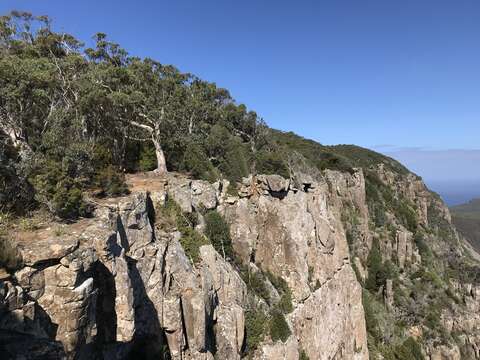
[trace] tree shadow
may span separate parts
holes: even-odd
[[[127,257],[128,266],[129,270],[129,274],[133,284],[137,284],[133,288],[135,315],[135,333],[133,341],[132,349],[127,359],[144,359],[148,360],[152,359],[170,359],[170,355],[164,331],[160,324],[157,311],[153,303],[150,299],[147,293],[135,260]]]
[[[132,285],[134,314],[134,324],[135,332],[131,342],[116,342],[117,331],[116,296],[116,288],[115,277],[107,267],[99,261],[96,267],[94,280],[98,292],[96,313],[97,327],[96,347],[100,353],[105,351],[116,358],[129,359],[155,359],[166,360],[171,358],[164,330],[161,326],[156,308],[148,295],[142,278],[137,266],[137,261],[129,256],[125,256],[128,268],[128,276]],[[107,240],[107,246],[111,254],[117,258],[122,256],[122,251],[128,252],[129,247],[128,236],[121,217],[117,215],[116,226],[118,231]],[[151,225],[155,217],[153,210],[153,205],[150,201],[147,205],[148,215]]]

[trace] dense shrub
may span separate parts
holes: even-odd
[[[232,182],[230,182],[227,189],[226,193],[231,196],[237,196],[239,195],[236,183]]]
[[[291,334],[291,330],[290,329],[283,313],[277,309],[272,310],[270,315],[271,317],[269,321],[269,330],[270,336],[274,342],[280,341],[285,342]]]
[[[230,228],[228,224],[220,214],[215,210],[213,210],[206,213],[205,218],[205,234],[209,239],[214,247],[217,251],[224,256],[233,259],[234,255],[230,232]]]
[[[21,215],[34,206],[33,191],[32,187],[25,177],[21,170],[14,164],[18,163],[16,159],[17,155],[12,151],[8,151],[1,143],[3,140],[0,136],[0,212],[13,212]]]
[[[375,341],[381,338],[380,332],[378,326],[378,322],[374,308],[372,302],[372,296],[367,290],[363,290],[362,295],[362,301],[365,314],[365,318],[367,331],[372,337]]]
[[[199,250],[201,246],[210,244],[207,238],[192,228],[186,228],[182,233],[182,237],[180,238],[180,242],[186,254],[194,263],[198,263],[200,260],[200,252]]]
[[[41,204],[45,205],[53,214],[65,219],[75,219],[81,216],[88,216],[92,209],[83,199],[83,194],[81,186],[75,179],[66,174],[60,163],[51,161],[45,161],[38,164],[40,165],[32,177],[31,180],[35,189],[35,198]]]
[[[183,213],[180,207],[171,197],[167,197],[164,207],[160,209],[160,213],[157,216],[156,222],[163,222],[163,226],[176,226],[178,230],[181,234],[180,243],[186,254],[193,263],[198,263],[200,260],[200,248],[201,246],[210,244],[209,239],[194,229],[197,224],[197,219],[196,214],[190,213]]]
[[[64,219],[74,219],[81,217],[89,216],[91,213],[91,209],[87,203],[83,199],[82,190],[75,186],[72,186],[69,180],[64,180],[58,184],[50,202],[50,208],[53,213]]]
[[[267,151],[261,151],[256,154],[256,170],[258,174],[277,174],[285,178],[290,178],[290,173],[287,165],[285,161],[286,158],[282,151],[271,152]]]
[[[220,161],[219,168],[220,170],[230,181],[237,182],[241,181],[242,178],[247,177],[250,172],[249,159],[248,149],[239,139],[235,137],[227,144],[226,149],[225,158]]]
[[[22,260],[21,255],[16,246],[12,241],[8,239],[6,235],[0,233],[0,268],[5,268],[12,271],[19,269],[22,265]]]
[[[138,165],[139,170],[144,171],[150,171],[154,170],[157,166],[157,161],[154,147],[150,146],[143,146],[139,154]]]
[[[414,237],[414,242],[418,249],[421,256],[422,262],[425,266],[429,266],[431,263],[433,259],[433,255],[430,249],[425,240],[424,234],[421,232],[417,232]]]
[[[258,346],[263,340],[265,335],[267,320],[267,316],[260,310],[250,310],[245,313],[246,346],[246,353],[252,353],[256,350]]]
[[[380,248],[378,239],[374,238],[371,249],[367,259],[368,274],[368,278],[366,280],[365,286],[369,291],[375,292],[384,283],[385,277],[383,271],[382,260],[382,256]]]
[[[216,170],[214,168],[212,164],[209,160],[203,148],[199,144],[191,143],[186,147],[184,155],[182,169],[188,172],[195,178],[201,179],[209,181],[215,181],[217,178]]]
[[[128,187],[125,182],[125,178],[124,174],[120,172],[114,166],[110,165],[109,166],[99,171],[96,177],[96,182],[101,191],[101,196],[105,196],[112,197],[125,195],[129,193]]]
[[[306,353],[305,350],[302,349],[300,352],[299,356],[299,360],[310,360],[310,359]]]
[[[420,345],[414,338],[410,337],[399,346],[395,347],[394,352],[395,356],[395,360],[424,360],[424,357],[422,353]]]

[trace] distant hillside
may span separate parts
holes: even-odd
[[[476,250],[480,252],[480,199],[475,199],[468,202],[468,203],[452,207],[451,209],[452,215],[453,220],[457,228],[463,236],[465,236]]]

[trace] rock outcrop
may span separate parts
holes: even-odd
[[[131,357],[146,358],[169,356],[173,359],[240,359],[246,349],[246,310],[251,300],[247,287],[236,268],[210,245],[200,246],[199,261],[193,264],[180,243],[181,234],[175,228],[167,229],[156,223],[168,196],[172,197],[185,213],[195,213],[199,218],[197,230],[202,231],[202,211],[216,209],[225,216],[230,225],[233,245],[244,266],[271,273],[285,280],[292,294],[293,310],[286,318],[292,334],[285,343],[273,341],[267,336],[255,351],[254,357],[260,359],[297,359],[302,350],[312,359],[368,359],[368,353],[360,287],[352,271],[344,229],[335,214],[327,182],[297,184],[278,176],[262,176],[245,180],[241,193],[245,195],[233,198],[225,193],[228,183],[211,183],[173,176],[162,186],[156,186],[153,192],[137,191],[124,198],[105,200],[98,206],[94,217],[64,228],[62,234],[50,227],[18,240],[25,266],[9,278],[2,281],[0,304],[0,330],[18,336],[0,348],[5,354],[21,353],[26,356],[20,344],[31,338],[42,345],[42,352],[59,358],[80,359],[94,358],[114,359]],[[262,307],[269,306],[261,299],[257,299]],[[38,357],[35,352],[29,351],[31,359]]]
[[[350,173],[327,170],[323,172],[306,172],[300,161],[292,165],[292,179],[285,179],[277,175],[262,175],[245,179],[237,185],[238,195],[232,195],[228,181],[212,183],[172,174],[165,180],[154,179],[144,182],[128,196],[99,202],[94,217],[59,229],[54,226],[26,234],[16,234],[24,266],[12,275],[2,276],[0,283],[0,353],[3,358],[134,359],[239,359],[247,355],[254,359],[299,359],[300,355],[312,359],[368,359],[367,332],[360,280],[364,285],[370,276],[367,259],[375,239],[384,257],[405,274],[417,273],[424,261],[416,236],[394,212],[385,211],[385,221],[396,226],[387,229],[373,225],[363,171],[358,169]],[[455,296],[462,294],[463,310],[442,313],[442,326],[451,333],[461,333],[459,346],[425,347],[423,351],[430,359],[458,359],[465,353],[473,359],[480,357],[479,318],[480,291],[477,284],[451,280]],[[194,257],[183,245],[184,236],[177,224],[170,224],[163,210],[173,199],[186,219],[195,218],[192,230],[200,234],[206,230],[206,213],[217,210],[229,225],[234,258],[211,245],[200,246]],[[382,166],[374,170],[381,182],[418,209],[418,223],[425,227],[435,223],[450,224],[449,214],[439,199],[430,195],[421,181],[413,177],[403,182]],[[266,323],[262,325],[264,331],[253,347],[248,343],[252,324],[246,314],[256,311],[263,313],[265,323],[288,294],[289,309],[283,311],[288,334],[284,340],[273,339]],[[389,277],[378,291],[387,312],[398,313],[398,284]],[[245,280],[245,273],[260,275],[266,294],[257,294]],[[430,231],[431,250],[450,256]],[[408,329],[413,338],[421,337],[425,329],[416,325]]]

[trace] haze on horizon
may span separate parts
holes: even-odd
[[[1,0],[0,13],[4,14],[14,9],[52,16],[55,29],[71,33],[88,43],[95,31],[103,31],[133,55],[154,58],[200,76],[230,90],[235,98],[260,114],[272,127],[297,133],[325,144],[355,144],[383,152],[399,160],[423,178],[450,203],[480,195],[480,147],[478,143],[480,104],[480,46],[478,42],[480,2],[473,0],[448,1],[444,0],[406,0],[401,2],[340,0],[335,2],[302,0],[296,2],[276,1],[190,0],[166,1],[141,0],[133,2],[83,0],[79,2],[24,0]]]

